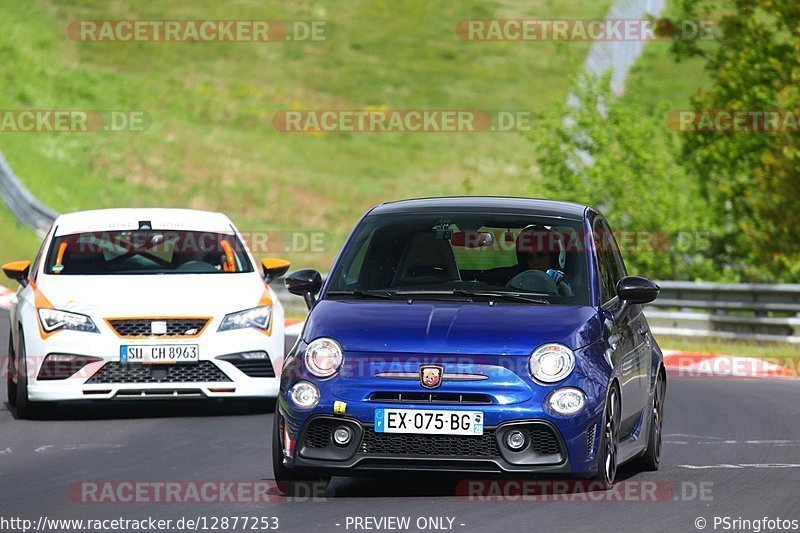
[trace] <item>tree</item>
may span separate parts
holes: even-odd
[[[598,79],[584,75],[573,84],[573,102],[542,118],[542,122],[532,135],[542,179],[541,186],[546,196],[593,205],[602,211],[617,234],[625,236],[628,244],[621,244],[629,272],[661,279],[720,279],[709,257],[708,221],[698,185],[678,163],[681,148],[679,136],[665,127],[665,109],[648,109],[633,99],[619,100],[612,95],[608,76]]]
[[[800,281],[800,134],[800,130],[788,128],[782,131],[725,133],[713,132],[686,134],[684,153],[688,171],[701,182],[722,242],[725,261],[746,281]],[[675,40],[672,50],[678,60],[691,56],[704,57],[713,84],[697,92],[692,101],[693,108],[699,110],[782,111],[800,118],[800,3],[796,0],[682,0],[680,15],[682,19],[718,19],[718,38],[714,40]]]

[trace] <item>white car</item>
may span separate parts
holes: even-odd
[[[224,214],[180,209],[109,209],[60,215],[49,231],[35,260],[14,262],[3,266],[4,274],[20,283],[16,305],[12,307],[8,376],[8,401],[24,419],[39,402],[148,398],[276,398],[278,391],[280,370],[284,352],[284,315],[282,306],[267,283],[285,273],[291,264],[280,259],[264,259],[258,268],[238,231]]]

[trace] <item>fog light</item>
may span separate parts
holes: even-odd
[[[351,441],[352,437],[352,432],[350,428],[346,426],[340,426],[334,431],[333,435],[333,439],[336,444],[340,446],[346,446]]]
[[[320,396],[318,388],[313,384],[307,381],[299,381],[290,389],[289,394],[291,400],[299,409],[310,409],[314,407],[318,404]]]
[[[552,410],[561,415],[573,415],[577,413],[584,407],[586,398],[584,393],[580,389],[568,387],[556,390],[550,396],[548,403]]]
[[[523,432],[518,430],[512,430],[507,433],[506,438],[506,443],[508,447],[512,450],[519,450],[523,448],[526,444],[526,440],[525,436]]]
[[[48,354],[44,360],[36,380],[63,380],[71,377],[91,363],[102,361],[102,358],[90,356],[67,354]]]

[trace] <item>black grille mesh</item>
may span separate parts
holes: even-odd
[[[117,362],[108,362],[93,376],[85,383],[89,384],[130,383],[183,383],[206,382],[231,382],[230,378],[210,361],[202,361],[198,363],[169,365],[147,365],[125,364]]]
[[[557,438],[552,429],[546,426],[529,426],[524,428],[526,429],[531,442],[531,447],[537,454],[544,455],[550,455],[559,454],[561,450]]]
[[[276,376],[272,365],[269,359],[247,360],[243,359],[235,360],[226,359],[226,361],[232,364],[249,377],[266,378],[271,378]]]
[[[464,436],[413,434],[397,434],[377,433],[371,428],[366,428],[360,449],[364,454],[426,456],[492,457],[499,456],[493,430],[486,430],[482,436]]]
[[[322,423],[314,423],[307,429],[303,442],[306,447],[313,448],[324,448],[332,443],[331,436],[333,425]]]
[[[120,336],[127,337],[158,337],[171,336],[175,337],[196,335],[205,327],[208,322],[208,318],[175,318],[169,319],[148,318],[146,319],[110,319],[108,322]],[[167,327],[166,333],[153,335],[152,330],[152,322],[165,322]]]
[[[587,451],[590,455],[593,451],[594,447],[596,425],[593,425],[588,428],[587,433]]]

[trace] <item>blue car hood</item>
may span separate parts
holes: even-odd
[[[561,343],[574,350],[585,346],[602,338],[602,327],[597,310],[591,307],[577,307],[550,305],[497,305],[423,301],[417,300],[410,304],[403,301],[380,302],[357,300],[323,300],[318,302],[309,316],[302,338],[307,342],[319,337],[335,338],[346,352],[406,353],[497,355],[528,355],[539,345],[549,342]]]

